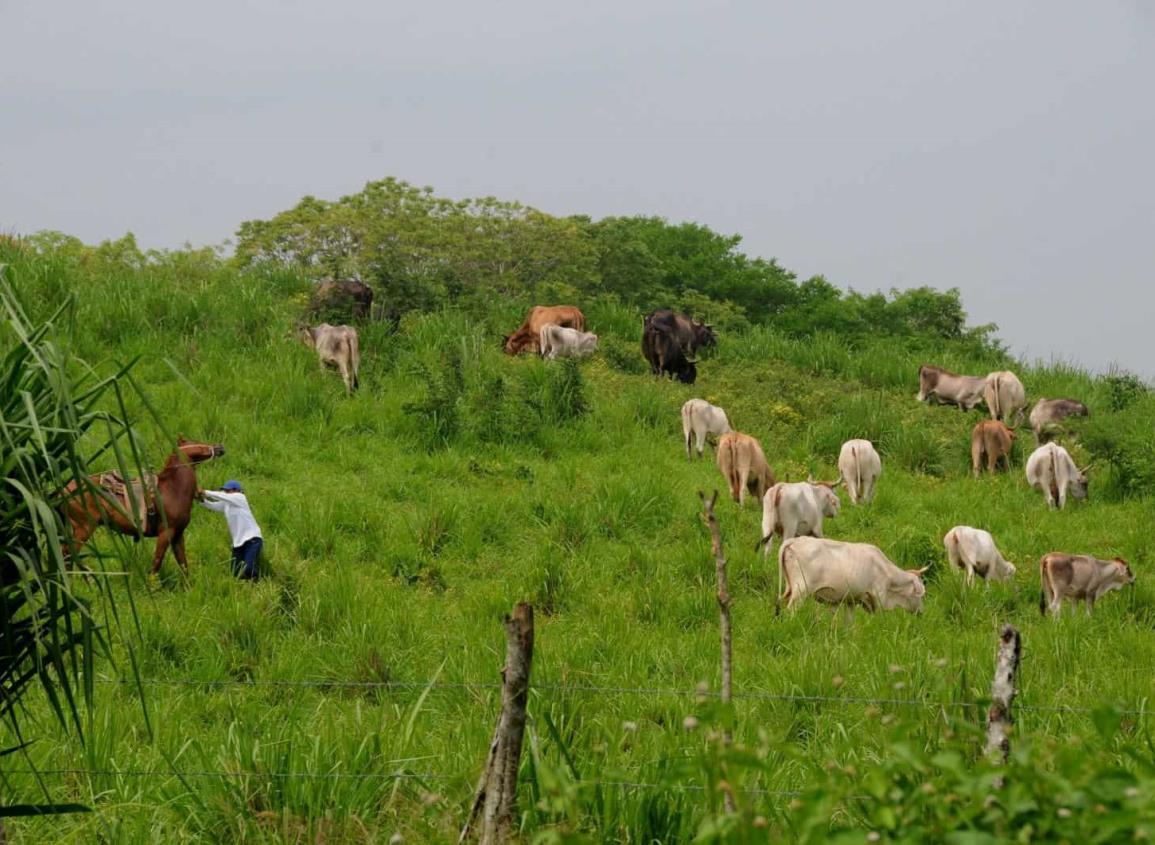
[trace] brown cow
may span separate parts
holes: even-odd
[[[747,491],[754,494],[760,502],[768,490],[776,483],[774,475],[767,463],[761,446],[757,439],[747,434],[732,431],[721,436],[718,441],[717,464],[729,486],[733,500],[743,506]]]
[[[373,298],[373,291],[369,286],[358,280],[327,280],[320,283],[313,297],[311,308],[311,315],[325,319],[368,319],[371,313]]]
[[[983,456],[985,452],[988,472],[996,473],[998,461],[1003,460],[1005,468],[1009,471],[1011,454],[1016,432],[998,420],[983,420],[976,425],[973,431],[971,448],[972,470],[975,478],[979,478]]]
[[[540,352],[540,330],[549,323],[583,332],[585,331],[585,316],[577,307],[568,305],[556,306],[534,306],[528,313],[522,324],[514,333],[503,338],[503,347],[506,354],[517,355],[526,350],[535,353]]]
[[[1040,613],[1048,611],[1057,616],[1061,611],[1063,598],[1070,598],[1074,604],[1083,598],[1089,616],[1096,600],[1109,591],[1134,583],[1135,577],[1129,566],[1123,559],[1101,560],[1088,555],[1072,555],[1059,552],[1050,552],[1040,559],[1042,588],[1040,598]]]
[[[1032,410],[1029,419],[1039,445],[1048,442],[1063,428],[1061,423],[1067,416],[1088,416],[1089,412],[1086,405],[1076,400],[1068,399],[1050,399],[1040,398]]]

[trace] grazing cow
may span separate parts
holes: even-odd
[[[765,545],[764,554],[768,558],[772,551],[774,534],[778,535],[783,541],[799,536],[823,537],[823,517],[837,517],[841,503],[832,483],[808,481],[804,482],[779,483],[770,488],[763,499],[762,538],[757,545]]]
[[[775,478],[767,463],[762,449],[757,439],[747,434],[731,431],[721,436],[718,443],[717,456],[717,464],[728,484],[733,500],[743,506],[747,492],[752,493],[761,501],[767,490],[775,484]]]
[[[924,365],[919,370],[920,389],[916,397],[919,401],[929,402],[933,397],[940,404],[956,404],[962,411],[969,411],[983,402],[986,383],[985,378],[953,374],[936,366]]]
[[[1079,416],[1086,417],[1089,413],[1087,406],[1080,401],[1069,399],[1039,399],[1030,413],[1029,422],[1040,445],[1050,440],[1063,428],[1060,424],[1067,416]]]
[[[956,526],[946,533],[943,540],[947,556],[951,565],[960,569],[965,569],[965,582],[968,587],[972,585],[976,572],[984,581],[995,580],[1012,580],[1017,572],[1015,566],[1006,560],[999,551],[991,534],[984,530],[966,526]]]
[[[1076,499],[1082,500],[1088,497],[1088,480],[1085,473],[1089,467],[1079,470],[1067,451],[1062,447],[1054,443],[1047,443],[1034,451],[1028,459],[1026,467],[1026,475],[1029,485],[1043,493],[1049,507],[1056,507],[1061,510],[1065,507],[1068,491]]]
[[[557,306],[535,306],[529,311],[522,324],[514,333],[503,338],[503,349],[507,354],[517,355],[527,350],[535,353],[539,351],[540,333],[542,327],[550,323],[584,332],[585,328],[585,316],[577,307],[566,305]]]
[[[1002,459],[1008,472],[1010,468],[1010,459],[1016,432],[998,420],[982,420],[973,429],[971,446],[972,470],[975,478],[979,478],[983,456],[986,455],[987,469],[993,474],[997,469],[998,460]]]
[[[687,458],[692,459],[692,433],[696,441],[698,455],[702,458],[704,445],[708,435],[713,435],[716,439],[732,430],[726,413],[722,408],[715,406],[704,400],[695,398],[684,403],[681,410],[682,422]]]
[[[984,391],[984,398],[990,412],[992,419],[1011,423],[1012,415],[1015,419],[1012,424],[1016,425],[1021,422],[1027,404],[1023,385],[1016,375],[1009,371],[996,371],[988,374]]]
[[[1080,599],[1085,600],[1087,615],[1091,613],[1096,600],[1108,592],[1135,583],[1135,577],[1129,566],[1123,559],[1103,560],[1087,555],[1072,555],[1059,552],[1050,552],[1040,559],[1041,579],[1040,612],[1045,614],[1048,608],[1054,616],[1060,615],[1063,598],[1070,598],[1075,606]]]
[[[916,570],[903,570],[890,561],[880,549],[870,544],[841,542],[811,537],[797,537],[783,542],[779,552],[779,578],[785,585],[786,608],[791,609],[811,595],[820,602],[834,604],[862,605],[870,612],[900,608],[917,613],[922,613],[925,590],[922,575],[928,567]]]
[[[579,357],[592,354],[598,349],[598,336],[592,333],[588,333],[565,327],[553,323],[549,323],[542,327],[539,333],[539,341],[541,354],[543,358],[551,360],[561,357]]]
[[[845,442],[841,448],[838,464],[842,482],[846,485],[848,493],[853,504],[868,503],[873,499],[875,485],[882,472],[881,459],[870,441],[862,439],[856,439]]]
[[[643,353],[650,364],[652,373],[669,375],[684,384],[692,384],[696,381],[697,371],[695,362],[687,358],[682,348],[669,332],[657,326],[647,326],[643,332],[642,347]]]
[[[676,313],[669,309],[657,309],[644,317],[644,329],[654,326],[665,330],[672,335],[687,355],[693,355],[700,349],[716,346],[717,340],[716,335],[712,327],[694,320],[687,315]]]
[[[349,395],[359,387],[358,375],[360,361],[358,332],[353,328],[346,325],[335,326],[323,323],[314,327],[301,326],[299,330],[299,337],[307,344],[316,350],[322,369],[328,364],[337,365]]]
[[[314,294],[310,311],[314,318],[318,317],[335,319],[347,316],[348,319],[366,319],[370,317],[373,300],[373,291],[369,286],[358,280],[327,280],[320,283]]]

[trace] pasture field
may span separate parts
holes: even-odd
[[[145,580],[153,542],[131,546],[122,590],[138,621],[123,620],[113,664],[105,664],[86,745],[60,734],[37,695],[30,702],[28,757],[3,760],[5,790],[23,800],[81,800],[94,813],[11,823],[12,842],[327,842],[455,842],[493,731],[504,640],[500,619],[520,600],[535,604],[536,648],[521,796],[525,841],[823,841],[833,832],[929,842],[963,815],[901,816],[952,767],[982,766],[971,730],[982,722],[999,627],[1013,621],[1025,642],[1014,741],[1027,757],[1013,771],[1054,787],[1076,767],[1115,771],[1133,791],[1106,805],[1133,813],[1130,831],[1150,829],[1155,806],[1150,739],[1155,633],[1151,500],[1124,496],[1110,466],[1096,468],[1089,500],[1052,513],[1022,477],[1033,438],[1023,426],[1010,475],[970,478],[969,434],[981,415],[916,403],[917,367],[925,359],[962,372],[987,372],[999,357],[878,340],[853,349],[830,335],[796,341],[762,328],[725,333],[692,387],[650,377],[638,350],[641,313],[607,302],[579,302],[603,349],[580,364],[504,357],[498,338],[516,325],[525,302],[497,303],[487,312],[446,311],[362,326],[362,390],[349,400],[336,373],[320,373],[313,352],[288,337],[309,288],[293,274],[227,272],[216,265],[110,275],[76,287],[65,270],[44,259],[12,267],[17,288],[41,317],[67,292],[78,300],[68,333],[78,354],[107,366],[141,356],[133,371],[167,430],[134,408],[150,464],[159,468],[177,433],[225,444],[228,454],[200,469],[202,487],[240,478],[265,534],[268,577],[254,585],[230,577],[224,519],[198,507],[187,535],[192,576],[183,582],[170,556],[156,585]],[[695,395],[725,407],[735,427],[759,437],[778,479],[834,478],[839,445],[853,436],[874,440],[885,463],[875,502],[826,521],[827,537],[875,543],[903,567],[930,565],[925,614],[864,613],[806,604],[794,614],[775,615],[776,566],[752,550],[760,534],[761,508],[718,500],[733,602],[735,703],[722,711],[708,694],[720,684],[714,564],[696,493],[724,486],[712,459],[686,461],[678,408]],[[1128,559],[1138,583],[1056,623],[1039,616],[1038,557],[1054,549]],[[960,572],[947,571],[941,536],[956,523],[987,528],[1019,571],[1016,582],[964,590]],[[1096,418],[1113,418],[1105,382],[1062,365],[1019,368],[1029,395],[1083,397]],[[722,818],[717,731],[729,724],[742,756],[727,763],[726,777],[740,789],[741,823]],[[1102,834],[1096,797],[1068,809],[1070,830]],[[1143,396],[1117,417],[1151,427],[1155,405]],[[969,802],[982,809],[982,796],[942,796],[941,806]],[[130,665],[135,652],[145,707]]]

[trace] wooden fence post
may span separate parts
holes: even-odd
[[[1012,707],[1016,692],[1015,682],[1021,654],[1021,639],[1019,631],[1008,623],[1001,632],[992,687],[992,699],[988,715],[987,738],[985,752],[988,757],[998,764],[1005,763],[1009,755],[1010,747],[1009,735],[1013,724]]]
[[[526,603],[519,603],[504,621],[507,640],[506,661],[503,669],[502,706],[495,732],[469,815],[459,837],[458,843],[466,842],[478,813],[482,815],[480,842],[485,845],[504,842],[516,812],[517,780],[523,742],[534,640],[533,607]]]
[[[699,491],[705,517],[711,533],[712,549],[715,559],[717,598],[720,614],[721,666],[722,683],[721,692],[721,701],[728,705],[732,699],[732,643],[730,610],[731,598],[729,593],[725,559],[720,529],[713,509],[718,496],[718,491],[714,490],[713,495],[709,500]],[[724,790],[724,799],[727,812],[734,813],[736,808],[733,793],[727,784]],[[723,731],[723,744],[728,748],[732,740],[731,733],[728,728]]]

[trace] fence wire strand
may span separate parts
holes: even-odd
[[[257,688],[290,688],[394,690],[441,689],[464,690],[501,690],[499,682],[423,682],[311,680],[265,680],[243,679],[212,680],[170,679],[141,679],[141,686],[163,686],[214,688],[242,687]],[[733,693],[732,698],[737,700],[839,704],[856,704],[937,708],[980,708],[979,702],[955,701],[935,701],[907,698],[785,693],[754,690]],[[720,692],[707,689],[691,689],[552,684],[534,684],[533,691],[560,693],[586,693],[604,695],[627,695],[712,699],[720,698]],[[1103,708],[1062,705],[1033,705],[1016,703],[1015,712],[1093,713]],[[130,679],[99,679],[100,684],[136,687],[137,681]],[[1115,712],[1125,715],[1143,715],[1149,713],[1149,707],[1116,708]]]

